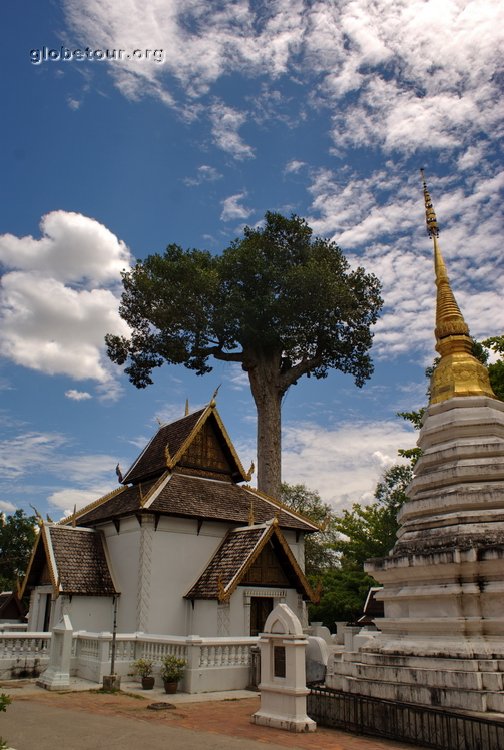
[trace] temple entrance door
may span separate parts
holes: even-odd
[[[269,615],[273,609],[274,605],[274,599],[271,597],[258,597],[252,596],[250,602],[251,602],[250,611],[250,636],[257,636],[259,633],[264,632],[264,626]]]

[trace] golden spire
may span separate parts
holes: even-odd
[[[437,291],[436,316],[436,350],[440,353],[440,358],[433,372],[430,389],[430,403],[435,404],[453,397],[464,396],[484,396],[496,398],[490,385],[487,368],[472,354],[473,342],[469,334],[469,330],[452,291],[443,257],[438,243],[439,229],[437,219],[426,183],[423,169],[421,169],[428,235],[433,240],[434,252],[434,261]]]

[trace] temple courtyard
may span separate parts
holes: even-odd
[[[89,683],[74,679],[69,692],[54,692],[43,690],[30,681],[0,683],[0,690],[12,696],[13,702],[0,717],[0,733],[14,750],[142,750],[202,750],[260,750],[266,746],[272,750],[291,748],[326,750],[408,750],[412,745],[369,737],[362,737],[318,726],[316,734],[295,734],[250,723],[250,717],[260,708],[259,694],[248,691],[191,695],[180,693],[168,697],[161,688],[143,692],[137,683],[125,683],[122,693],[108,694],[89,689]],[[148,710],[150,704],[169,702],[173,707],[162,710]]]

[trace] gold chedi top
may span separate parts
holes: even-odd
[[[443,257],[438,243],[439,229],[436,216],[424,176],[423,170],[421,170],[425,203],[427,229],[429,237],[433,238],[434,250],[434,261],[437,291],[436,316],[436,349],[440,356],[432,376],[430,388],[430,404],[436,404],[454,397],[469,396],[485,396],[495,398],[489,380],[487,368],[473,355],[473,342],[469,334],[469,330],[452,291]]]

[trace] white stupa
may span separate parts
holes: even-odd
[[[496,398],[490,386],[487,369],[473,356],[469,331],[452,292],[438,242],[438,224],[425,180],[423,184],[428,232],[433,241],[437,294],[436,325],[436,348],[440,356],[432,376],[430,402],[417,443],[423,452],[415,467],[415,476],[408,489],[408,500],[399,513],[398,541],[387,557],[368,561],[365,569],[384,586],[378,597],[384,601],[385,617],[377,623],[381,631],[363,644],[358,652],[344,654],[341,660],[335,659],[328,685],[350,692],[428,706],[437,706],[470,712],[504,714],[504,403]]]

